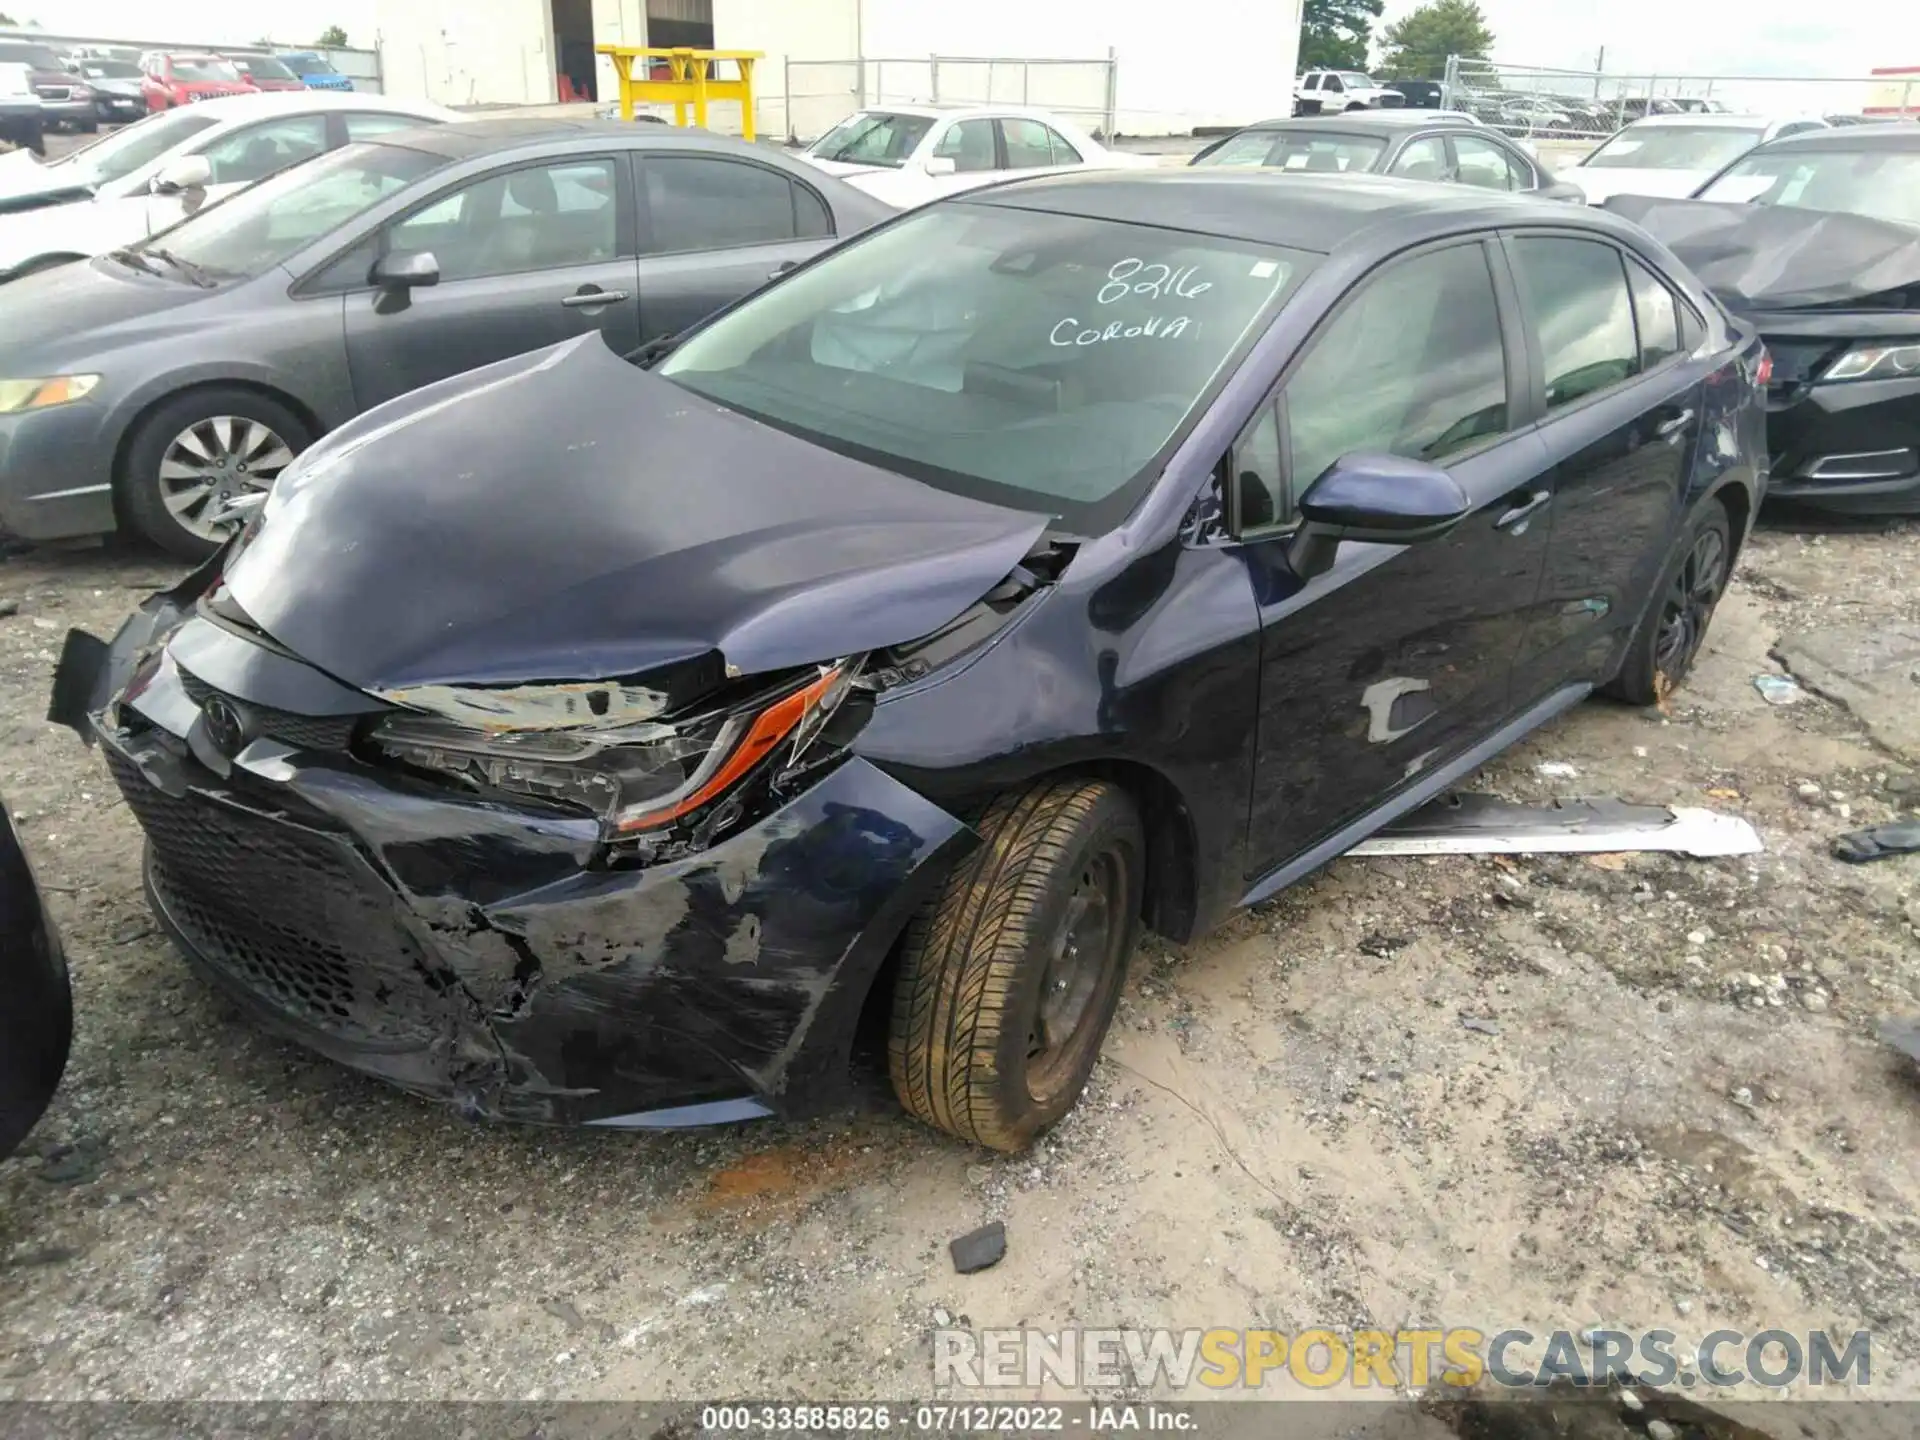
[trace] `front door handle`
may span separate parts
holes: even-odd
[[[797,267],[798,262],[793,260],[784,260],[768,273],[768,280],[776,279]]]
[[[1526,494],[1518,498],[1516,503],[1497,518],[1494,523],[1496,529],[1505,530],[1519,528],[1532,515],[1551,501],[1552,494],[1551,490],[1541,489]]]
[[[562,298],[561,305],[568,308],[586,308],[606,305],[630,299],[630,292],[614,290],[584,289],[576,293]]]
[[[1694,419],[1695,413],[1690,407],[1656,426],[1656,434],[1661,440],[1670,441],[1680,437]]]

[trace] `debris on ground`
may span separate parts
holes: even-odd
[[[1636,851],[1678,852],[1701,858],[1763,853],[1765,847],[1749,821],[1702,808],[1634,805],[1615,799],[1557,800],[1544,805],[1523,805],[1484,794],[1460,793],[1430,803],[1346,852],[1354,856],[1485,854],[1612,853]]]
[[[1879,1037],[1887,1044],[1900,1051],[1920,1066],[1920,1016],[1905,1016],[1884,1019],[1878,1028]]]
[[[1545,778],[1566,779],[1577,778],[1579,772],[1576,767],[1569,763],[1560,761],[1541,762],[1535,767],[1536,773]]]
[[[1792,677],[1768,673],[1755,676],[1752,683],[1766,703],[1776,706],[1790,705],[1804,698],[1805,693]]]
[[[1860,829],[1837,836],[1832,843],[1832,852],[1836,858],[1850,864],[1859,864],[1920,851],[1920,821],[1904,821]]]
[[[1006,1250],[1006,1236],[1004,1222],[996,1220],[950,1242],[949,1248],[956,1273],[969,1274],[992,1267],[1004,1257]]]

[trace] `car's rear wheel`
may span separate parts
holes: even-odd
[[[976,826],[984,843],[957,868],[907,933],[894,994],[888,1048],[893,1087],[910,1114],[964,1139],[1005,1151],[1018,1151],[1071,1108],[1087,1082],[1112,1019],[1139,932],[1145,844],[1136,806],[1121,787],[1098,779],[1049,780],[995,797]]]
[[[114,481],[123,516],[146,538],[180,558],[201,559],[213,552],[235,525],[222,515],[229,502],[250,492],[264,491],[314,438],[306,422],[286,405],[266,395],[238,387],[214,386],[187,392],[162,404],[139,423]]]
[[[1733,552],[1730,520],[1726,508],[1716,501],[1703,506],[1657,584],[1654,600],[1639,624],[1621,668],[1604,692],[1634,705],[1652,705],[1683,684],[1699,654],[1714,612],[1728,582]]]

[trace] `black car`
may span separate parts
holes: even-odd
[[[1723,303],[1759,329],[1772,356],[1769,426],[1773,498],[1802,506],[1845,513],[1920,514],[1920,126],[1892,124],[1819,130],[1764,144],[1737,159],[1686,202],[1617,197],[1608,207],[1635,218],[1669,243]]]
[[[1533,193],[1546,198],[1580,203],[1585,198],[1578,188],[1558,180],[1521,147],[1465,115],[1394,113],[1345,114],[1324,119],[1278,119],[1261,122],[1219,139],[1195,155],[1190,166],[1206,168],[1267,168],[1304,173],[1378,174],[1460,184],[1484,189]]]
[[[63,1073],[70,1044],[72,1021],[69,981],[58,937],[47,914],[19,836],[4,803],[0,801],[0,985],[5,991],[0,1007],[0,1159],[12,1153],[45,1110]]]
[[[1446,88],[1441,82],[1430,80],[1398,80],[1389,82],[1385,88],[1401,95],[1407,107],[1426,109],[1447,109]]]
[[[588,336],[432,385],[346,424],[291,466],[230,550],[142,609],[112,644],[70,634],[51,712],[97,740],[146,837],[149,900],[191,964],[260,1020],[347,1064],[481,1115],[631,1128],[808,1112],[840,1101],[863,1016],[884,1030],[895,1091],[913,1114],[975,1142],[1015,1149],[1070,1108],[1093,1065],[1142,925],[1182,941],[1288,886],[1597,689],[1649,704],[1687,676],[1764,486],[1759,348],[1655,241],[1602,211],[1390,179],[1301,176],[1280,206],[1269,175],[1184,169],[1040,176],[947,197],[839,246],[697,327],[645,372]]]

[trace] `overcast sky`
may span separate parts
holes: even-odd
[[[1497,38],[1496,58],[1512,63],[1589,68],[1604,44],[1609,72],[1844,76],[1864,74],[1875,65],[1920,65],[1920,0],[1856,0],[1831,10],[1805,0],[1602,0],[1480,0]],[[170,0],[158,8],[148,0],[0,0],[0,10],[64,27],[144,38],[239,43],[259,38],[264,31],[282,42],[310,41],[329,24],[341,24],[356,45],[373,42],[375,0]],[[1414,9],[1419,0],[1387,0],[1387,20]],[[145,36],[157,28],[166,36]]]

